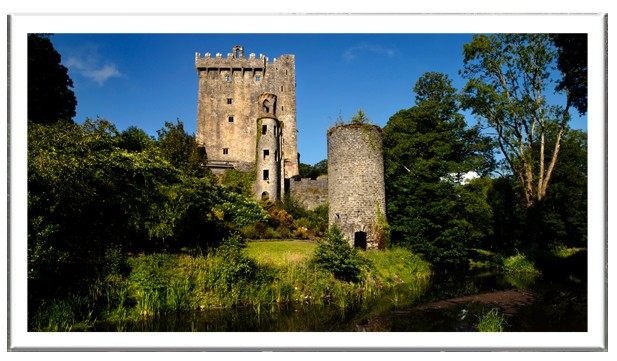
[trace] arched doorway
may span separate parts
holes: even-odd
[[[354,248],[360,248],[364,250],[366,250],[367,246],[367,232],[363,232],[359,231],[361,232],[355,232],[354,235]]]
[[[269,193],[266,191],[264,191],[261,195],[261,200],[268,200],[269,198]]]

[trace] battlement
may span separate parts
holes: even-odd
[[[279,59],[274,58],[272,62],[269,62],[269,58],[260,53],[258,58],[255,53],[250,53],[247,59],[244,55],[242,46],[233,46],[233,53],[228,53],[224,58],[222,53],[216,53],[213,58],[211,52],[206,52],[203,57],[199,52],[195,52],[195,66],[197,70],[216,69],[236,69],[240,68],[245,69],[264,69],[269,64],[274,64],[278,61],[283,61],[294,60],[294,55],[282,55]]]
[[[205,53],[204,57],[201,57],[200,53],[196,53],[195,60],[195,66],[197,70],[210,69],[231,69],[236,68],[261,69],[265,68],[269,59],[262,54],[257,58],[254,53],[251,53],[248,58],[242,57],[234,57],[232,53],[227,54],[227,58],[223,58],[221,53],[217,53],[213,58],[210,53]]]

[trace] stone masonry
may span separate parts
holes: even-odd
[[[329,198],[329,224],[339,226],[353,247],[368,248],[376,248],[380,247],[379,225],[385,223],[385,193],[384,166],[382,150],[382,131],[380,127],[368,124],[348,124],[331,128],[328,132],[328,166]]]
[[[304,178],[295,177],[291,179],[289,185],[290,197],[297,201],[307,210],[313,210],[319,206],[328,204],[328,176],[320,176],[316,179]]]
[[[280,174],[277,184],[279,188],[274,192],[267,191],[272,199],[277,194],[282,194],[283,181],[298,174],[299,158],[297,148],[295,61],[294,55],[283,55],[271,62],[263,55],[256,56],[252,53],[246,57],[242,46],[234,46],[225,58],[219,52],[213,57],[209,52],[202,56],[196,52],[195,67],[199,77],[196,139],[198,143],[204,146],[208,157],[208,166],[216,175],[222,175],[225,170],[232,168],[244,173],[257,172],[257,158],[263,156],[263,149],[257,155],[257,146],[259,135],[258,122],[263,120],[264,112],[271,115],[270,119],[277,122],[278,152],[269,149],[272,158],[278,155],[276,169],[267,169],[270,174]],[[258,190],[260,186],[256,180],[255,188],[256,198],[260,197],[263,192]],[[263,180],[263,168],[256,178]],[[270,108],[264,111],[264,106]]]

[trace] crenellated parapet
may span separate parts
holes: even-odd
[[[236,69],[240,69],[263,70],[266,66],[268,62],[268,58],[262,54],[257,58],[253,52],[248,58],[243,57],[235,58],[233,53],[228,53],[227,57],[223,57],[221,53],[217,53],[213,58],[210,53],[207,53],[202,57],[200,53],[196,53],[195,58],[195,66],[197,71],[203,70]]]

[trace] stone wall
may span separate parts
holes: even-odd
[[[328,176],[321,176],[316,179],[304,178],[301,179],[296,177],[292,178],[289,182],[289,190],[291,198],[297,201],[305,208],[309,210],[313,210],[319,206],[328,204]]]
[[[208,52],[202,57],[198,52],[195,57],[195,67],[198,74],[198,98],[196,140],[205,147],[209,162],[213,164],[228,164],[242,172],[249,172],[255,170],[257,129],[256,124],[261,110],[259,106],[259,96],[264,93],[271,93],[277,96],[275,113],[282,129],[280,150],[283,167],[280,173],[283,178],[289,178],[298,174],[299,163],[297,149],[295,55],[284,55],[271,61],[263,55],[244,55],[244,48],[235,45],[226,57],[219,53],[212,57]]]
[[[385,223],[385,194],[384,167],[382,149],[382,132],[380,127],[367,124],[350,124],[331,128],[328,133],[329,224],[336,224],[342,229],[351,246],[356,246],[364,248],[375,248],[379,246],[380,238],[377,231],[379,225]]]

